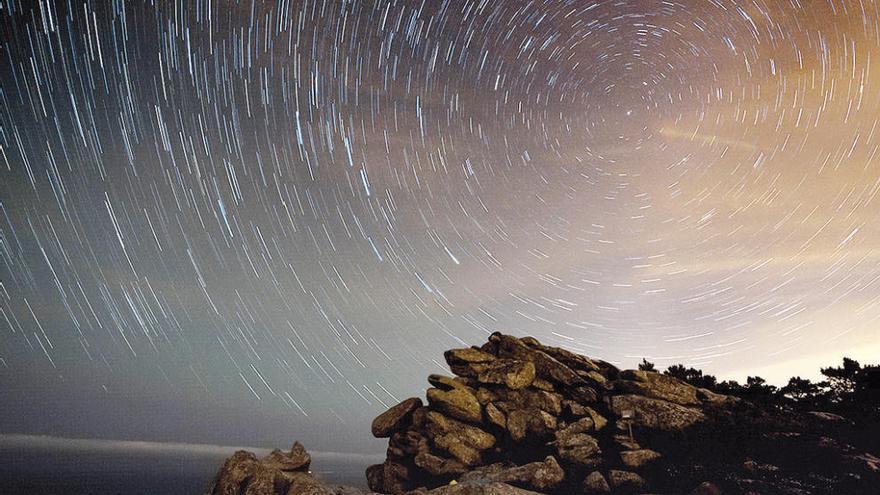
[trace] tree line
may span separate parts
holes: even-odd
[[[667,367],[663,374],[680,379],[692,385],[718,393],[736,396],[757,404],[778,408],[786,408],[803,411],[818,411],[831,412],[855,421],[880,421],[880,365],[862,365],[856,360],[844,357],[842,365],[820,368],[823,379],[817,382],[797,376],[791,377],[785,386],[779,387],[769,384],[760,376],[748,376],[744,384],[734,380],[718,381],[716,377],[698,369],[678,364]],[[643,358],[639,370],[657,372],[655,365]]]

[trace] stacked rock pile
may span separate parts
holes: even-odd
[[[444,357],[455,377],[429,375],[426,406],[420,398],[409,398],[374,419],[371,432],[378,438],[390,438],[385,462],[367,469],[368,484],[373,491],[396,494],[472,478],[506,483],[542,493],[647,493],[652,464],[662,458],[662,454],[640,443],[641,438],[650,438],[649,431],[678,432],[704,420],[706,408],[736,400],[715,394],[661,374],[639,371],[620,371],[613,365],[540,343],[532,337],[519,338],[496,333],[481,347],[448,350]]]

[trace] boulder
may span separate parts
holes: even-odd
[[[428,411],[426,424],[427,432],[435,446],[447,452],[467,466],[477,466],[481,460],[481,452],[494,446],[496,437],[481,429],[445,416],[435,411]]]
[[[554,385],[550,382],[541,378],[536,377],[531,386],[537,389],[546,391],[551,392],[555,391]]]
[[[414,460],[415,465],[432,475],[437,476],[459,475],[467,472],[469,468],[457,460],[441,457],[433,454],[425,450],[420,452],[415,455]]]
[[[631,421],[634,425],[666,431],[679,431],[705,420],[705,414],[698,409],[684,406],[663,400],[649,398],[638,395],[620,395],[610,397],[610,409],[620,417],[626,410],[635,413]]]
[[[538,377],[566,386],[573,386],[585,383],[583,379],[570,368],[542,351],[530,348],[514,337],[494,333],[489,339],[497,339],[499,357],[533,362]]]
[[[735,406],[741,403],[741,399],[737,397],[716,393],[704,388],[697,388],[696,392],[697,396],[703,404],[716,407],[727,408]]]
[[[554,490],[564,479],[565,473],[553,456],[547,456],[543,461],[530,463],[520,466],[510,466],[502,464],[495,464],[469,472],[457,481],[476,481],[483,480],[491,482],[502,482],[528,489],[543,492]]]
[[[636,469],[641,468],[661,458],[661,454],[655,451],[648,449],[640,449],[636,450],[621,451],[620,455],[622,463],[627,467]]]
[[[287,488],[287,492],[277,492],[280,493],[286,493],[286,495],[335,495],[340,492],[337,490],[332,490],[320,481],[309,475],[304,473],[297,473],[297,475],[293,476],[291,481]]]
[[[527,439],[533,440],[542,441],[550,437],[557,425],[556,418],[544,411],[535,408],[531,409],[519,409],[513,410],[508,414],[507,421],[507,429],[513,442],[521,442]]]
[[[393,461],[387,460],[381,465],[382,473],[381,477],[382,483],[381,488],[376,488],[371,485],[370,489],[378,492],[396,494],[404,493],[407,489],[411,476],[410,468],[401,463]]]
[[[495,361],[497,357],[492,354],[483,351],[477,348],[472,347],[468,348],[452,349],[444,352],[444,357],[448,364],[479,363],[489,363]]]
[[[585,478],[582,484],[583,491],[588,495],[609,494],[611,493],[611,489],[605,477],[599,471],[593,471]]]
[[[242,485],[237,493],[245,495],[266,495],[278,493],[284,494],[292,481],[290,476],[279,475],[278,472],[259,464],[258,464],[250,476],[242,481]]]
[[[637,474],[629,471],[617,470],[610,470],[608,474],[609,483],[612,489],[617,490],[641,493],[641,491],[647,488],[647,482],[644,478]]]
[[[593,403],[597,401],[599,396],[597,391],[591,387],[585,386],[579,386],[577,387],[573,387],[569,392],[569,394],[573,399],[582,404],[589,403]]]
[[[365,473],[367,480],[367,484],[370,490],[376,492],[381,492],[385,488],[384,479],[384,464],[376,464],[367,467]]]
[[[600,373],[596,371],[583,372],[583,371],[576,372],[583,378],[591,385],[601,388],[606,388],[609,384],[608,380],[605,376]]]
[[[427,391],[427,397],[430,407],[445,414],[450,417],[472,423],[480,423],[482,419],[482,408],[476,397],[469,391],[463,388],[456,388],[446,391],[436,388],[432,388]]]
[[[563,410],[565,414],[576,417],[582,417],[587,415],[587,406],[585,406],[576,401],[569,399],[564,399],[562,403]]]
[[[492,354],[488,353],[476,348],[469,348],[453,349],[445,352],[444,357],[452,372],[459,377],[468,378],[476,378],[480,371],[484,369],[486,365],[493,362],[497,358]]]
[[[512,390],[522,389],[529,386],[534,382],[536,374],[535,366],[532,362],[515,360],[500,359],[481,367],[477,375],[477,380],[482,383],[491,384],[499,384],[504,385]]]
[[[587,416],[576,421],[568,425],[556,432],[556,436],[557,440],[576,434],[583,433],[591,433],[596,431],[595,423],[591,417]]]
[[[525,337],[520,341],[525,345],[531,348],[542,352],[548,355],[570,368],[576,371],[593,372],[598,372],[601,368],[589,358],[558,347],[546,346],[539,343],[536,339],[529,337]]]
[[[614,435],[613,440],[618,446],[626,450],[640,450],[641,446],[627,435]]]
[[[636,394],[651,398],[663,400],[681,405],[689,406],[698,405],[701,401],[697,395],[697,388],[678,379],[664,374],[639,370],[627,370],[620,373],[620,378],[613,383],[615,390],[630,394]]]
[[[300,443],[296,442],[290,452],[283,452],[276,449],[260,460],[252,452],[238,451],[226,460],[209,487],[207,495],[338,495],[363,493],[349,487],[329,488],[313,477],[308,470],[310,457]],[[377,485],[384,489],[384,481]]]
[[[444,450],[466,466],[473,467],[482,463],[482,450],[474,447],[464,442],[459,436],[451,435],[445,435],[434,438],[433,442],[439,448]]]
[[[499,402],[504,402],[512,404],[511,408],[522,409],[539,409],[557,417],[561,415],[563,397],[558,393],[532,389],[513,390],[501,388],[493,392],[493,394]]]
[[[389,441],[389,445],[386,451],[386,456],[390,459],[401,459],[415,455],[420,451],[422,446],[427,444],[427,440],[419,431],[408,430],[393,433]]]
[[[427,413],[431,410],[425,406],[417,408],[412,414],[410,428],[418,431],[423,432],[426,424]]]
[[[283,471],[308,471],[311,461],[311,457],[302,445],[298,441],[293,444],[290,453],[285,453],[277,449],[273,450],[263,461],[266,466],[275,469]]]
[[[601,415],[595,410],[589,407],[585,407],[586,414],[593,420],[595,430],[602,430],[607,424],[607,419]]]
[[[506,414],[493,403],[489,402],[485,408],[485,415],[488,422],[492,425],[501,429],[507,429],[507,419]]]
[[[208,492],[209,495],[240,495],[247,492],[248,486],[253,479],[259,466],[256,456],[252,453],[240,450],[236,452],[229,458],[224,463],[220,470],[215,477]]]
[[[555,446],[560,458],[573,464],[594,467],[601,463],[600,456],[602,452],[596,439],[590,435],[583,433],[576,433],[558,438],[551,444]]]
[[[435,387],[443,390],[464,389],[472,393],[474,393],[473,387],[471,386],[472,382],[470,380],[460,377],[452,377],[436,374],[432,374],[428,376],[428,382]]]
[[[475,395],[479,403],[484,406],[490,402],[498,401],[499,397],[495,392],[484,387],[479,387],[476,391]]]
[[[371,428],[373,436],[377,438],[385,438],[389,437],[394,433],[404,429],[409,425],[414,411],[423,406],[422,400],[418,398],[409,398],[390,408],[375,418],[372,423]]]

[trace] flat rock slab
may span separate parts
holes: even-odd
[[[405,428],[409,422],[414,411],[424,405],[420,398],[409,398],[392,407],[374,419],[371,426],[372,434],[377,438],[386,438],[391,436],[392,434]]]
[[[515,390],[522,389],[531,385],[534,381],[536,377],[536,371],[535,366],[532,362],[516,360],[500,359],[492,363],[486,365],[477,375],[477,380],[482,383],[491,384],[502,384],[510,389]]]
[[[702,402],[698,396],[696,388],[676,378],[658,373],[639,370],[627,370],[620,373],[621,379],[614,382],[615,389],[626,393],[637,394],[678,404],[688,406],[698,405]]]
[[[496,464],[477,469],[467,473],[457,480],[461,482],[497,482],[508,483],[523,488],[537,490],[544,492],[551,491],[565,479],[565,473],[554,457],[549,456],[540,462],[534,462],[519,466]]]
[[[610,407],[614,413],[621,417],[626,410],[634,413],[633,424],[650,428],[667,431],[679,431],[698,423],[706,419],[705,414],[699,410],[659,399],[654,399],[636,395],[621,395],[610,397]]]
[[[661,454],[655,451],[648,449],[639,449],[637,450],[629,450],[621,452],[620,454],[622,462],[625,466],[632,468],[640,468],[649,464],[661,458]]]
[[[427,391],[427,398],[431,407],[453,418],[472,423],[480,423],[482,419],[482,408],[476,397],[470,391],[460,388],[456,388],[449,390],[442,390],[438,388],[432,388]]]

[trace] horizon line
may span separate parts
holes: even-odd
[[[0,450],[22,448],[64,449],[74,451],[113,452],[122,452],[148,454],[187,453],[185,454],[228,456],[239,450],[249,451],[259,456],[268,455],[274,448],[249,446],[235,446],[200,443],[147,441],[141,440],[127,440],[92,438],[79,438],[18,433],[0,433]],[[313,458],[348,458],[379,459],[382,455],[351,452],[307,450]],[[289,450],[290,446],[279,450]]]

